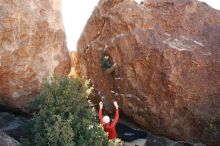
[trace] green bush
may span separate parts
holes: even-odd
[[[26,146],[30,145],[41,146],[96,146],[119,145],[121,141],[108,141],[107,134],[104,132],[102,127],[97,122],[94,109],[92,109],[87,100],[89,93],[90,95],[91,90],[88,86],[88,82],[77,78],[70,79],[68,78],[53,78],[46,82],[45,82],[42,93],[39,97],[37,97],[34,105],[38,110],[38,112],[34,114],[33,119],[27,126],[30,130],[26,132],[21,140],[22,145]]]

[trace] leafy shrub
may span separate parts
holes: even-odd
[[[88,86],[88,81],[84,81],[80,79],[76,78],[71,79],[67,78],[55,78],[45,82],[42,93],[41,95],[37,97],[34,105],[38,110],[38,112],[34,114],[33,119],[28,125],[29,132],[24,133],[24,135],[21,141],[24,146],[32,145],[39,146],[96,146],[119,145],[121,141],[108,141],[107,134],[104,132],[102,127],[97,122],[94,109],[92,109],[87,100],[89,93],[90,95],[91,90]]]

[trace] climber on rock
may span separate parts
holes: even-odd
[[[101,60],[101,64],[102,70],[105,72],[103,73],[110,74],[114,73],[114,77],[117,78],[119,77],[119,67],[116,63],[112,64],[110,61],[110,57],[108,53],[104,53],[102,58]]]
[[[107,115],[103,117],[102,112],[103,106],[103,102],[100,102],[99,105],[99,117],[100,123],[103,127],[105,132],[109,133],[108,134],[109,141],[110,139],[114,139],[117,138],[117,133],[115,128],[119,118],[119,111],[117,101],[114,101],[113,103],[115,107],[116,111],[115,116],[113,122],[110,122],[110,119],[108,115],[107,117]]]
[[[110,85],[112,89],[111,90],[112,93],[116,93],[113,88],[114,84],[114,80],[118,80],[119,79],[120,81],[119,72],[119,66],[115,63],[113,64],[111,63],[109,54],[105,51],[102,56],[101,61],[101,67],[105,74],[111,75],[109,76],[110,78]],[[107,47],[108,46],[105,46],[105,50]]]

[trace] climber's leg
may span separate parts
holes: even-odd
[[[108,77],[109,83],[111,90],[114,90],[115,89],[114,82],[114,78],[111,73]]]
[[[115,71],[115,67],[113,66],[109,68],[104,71],[105,74],[111,74]]]
[[[119,78],[120,77],[119,72],[119,66],[120,65],[116,64],[112,67],[114,67],[114,76],[115,78]]]
[[[120,94],[121,88],[120,90],[121,85],[121,81],[120,74],[119,65],[115,64],[114,67],[115,68],[114,73],[114,84],[116,93],[115,96],[119,96]]]
[[[116,97],[120,95],[120,81],[119,70],[119,66],[116,64],[115,64],[110,68],[105,70],[105,74],[109,74],[109,83],[111,87],[111,92],[115,97],[116,95]]]
[[[105,70],[105,73],[108,74],[113,74],[114,72],[114,78],[118,78],[119,76],[119,68],[118,64],[116,64],[111,67]]]
[[[110,76],[108,76],[109,80],[109,83],[112,91],[114,91],[115,88],[114,83],[114,77],[113,73],[114,73],[116,68],[117,67],[113,66],[110,68],[106,69],[104,73]]]

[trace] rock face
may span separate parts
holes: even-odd
[[[20,146],[20,143],[14,139],[10,137],[1,130],[0,131],[0,146]]]
[[[209,145],[218,145],[220,142],[220,45],[220,12],[211,8],[207,4],[192,0],[150,0],[146,1],[142,4],[137,4],[131,0],[101,0],[88,21],[78,42],[77,48],[81,75],[92,80],[96,91],[102,91],[107,97],[107,102],[111,102],[110,90],[108,82],[100,67],[100,58],[103,52],[106,43],[108,46],[107,50],[114,61],[119,64],[121,72],[121,95],[118,100],[120,103],[121,111],[130,117],[145,128],[159,134],[164,135],[177,140],[201,141]]]
[[[32,100],[34,96],[38,94],[40,90],[42,79],[53,76],[54,74],[59,75],[67,75],[70,69],[70,59],[66,45],[64,29],[62,24],[61,7],[61,0],[28,0],[30,1],[22,0],[17,1],[13,0],[1,0],[0,3],[0,59],[0,104],[13,108],[17,108],[26,111],[27,103]]]
[[[76,77],[80,75],[80,70],[77,68],[80,68],[80,64],[78,58],[77,52],[76,51],[72,51],[71,53],[70,51],[71,65],[71,70],[68,76],[72,77]]]
[[[31,118],[26,118],[21,116],[17,116],[13,114],[6,112],[0,112],[0,129],[2,130],[8,135],[16,139],[17,140],[19,140],[22,134],[22,125],[30,119]]]

